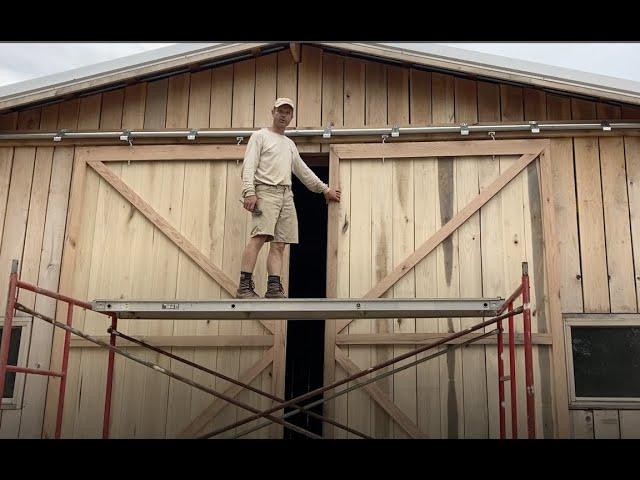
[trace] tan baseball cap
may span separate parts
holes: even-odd
[[[282,97],[276,100],[274,104],[274,108],[276,108],[282,105],[290,105],[294,110],[295,108],[293,101],[290,98]]]

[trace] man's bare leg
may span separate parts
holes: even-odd
[[[283,257],[285,243],[281,242],[271,242],[270,249],[267,259],[267,270],[269,275],[281,276]]]
[[[281,242],[271,242],[270,250],[267,258],[268,282],[267,292],[265,294],[265,298],[286,298],[281,282],[280,276],[281,274],[285,244]]]
[[[268,237],[265,235],[258,235],[251,238],[247,244],[243,252],[241,264],[241,272],[253,272],[260,251],[266,241]]]

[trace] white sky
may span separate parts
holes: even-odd
[[[441,43],[445,45],[541,63],[633,80],[640,81],[640,42],[636,43],[538,43]],[[15,43],[5,42],[0,44],[0,86],[56,73],[153,49],[171,45],[167,43],[36,43],[27,42]],[[398,43],[393,45],[414,49],[420,49],[419,43]]]

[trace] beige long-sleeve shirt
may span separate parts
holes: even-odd
[[[329,186],[320,180],[301,158],[294,142],[286,136],[274,132],[266,127],[253,133],[250,138],[245,153],[242,174],[242,197],[255,195],[255,184],[280,185],[291,185],[291,173],[293,172],[308,189],[317,193],[323,193],[329,190]]]

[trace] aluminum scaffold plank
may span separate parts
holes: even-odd
[[[237,299],[202,301],[180,301],[176,300],[158,301],[128,300],[94,300],[91,304],[94,311],[109,314],[114,314],[123,319],[217,319],[223,320],[270,319],[289,319],[302,320],[368,318],[429,318],[452,317],[484,317],[495,316],[502,305],[503,299],[495,298],[477,299],[382,299],[261,299],[257,300]]]

